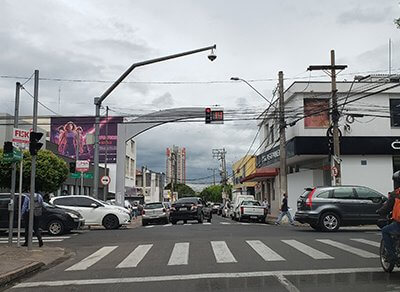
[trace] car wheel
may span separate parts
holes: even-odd
[[[105,216],[102,222],[102,225],[107,229],[117,229],[119,226],[119,221],[117,217],[114,215],[110,214]]]
[[[200,213],[199,217],[198,218],[198,223],[202,224],[204,219],[204,217],[203,213]]]
[[[49,235],[56,236],[64,234],[64,224],[59,220],[53,220],[49,222],[47,229],[49,233]]]
[[[340,219],[338,215],[332,212],[323,213],[320,219],[320,227],[322,231],[330,232],[334,232],[338,230],[340,226]]]

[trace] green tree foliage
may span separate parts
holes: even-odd
[[[396,27],[400,29],[400,18],[398,18],[394,20],[394,22],[396,26]]]
[[[68,176],[69,169],[66,162],[50,151],[46,150],[39,150],[36,161],[36,191],[42,192],[45,194],[55,192],[67,178]],[[3,150],[0,148],[0,188],[4,188],[9,189],[11,185],[11,163],[4,163],[1,159],[3,155]],[[23,168],[23,191],[26,192],[30,190],[31,160],[31,156],[29,151],[24,151]],[[17,175],[17,187],[19,184],[19,175]]]
[[[215,185],[207,187],[201,191],[200,195],[207,203],[207,201],[216,202],[222,202],[222,196],[223,186],[221,185]]]
[[[174,190],[172,191],[178,192],[178,196],[179,198],[186,197],[194,196],[196,193],[193,189],[185,184],[183,184],[177,183],[179,184],[174,184]],[[171,189],[171,183],[170,183],[164,188],[167,189]]]

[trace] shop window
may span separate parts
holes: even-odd
[[[391,127],[400,127],[400,99],[390,99],[390,109],[391,123]]]

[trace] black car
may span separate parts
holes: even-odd
[[[170,211],[170,222],[175,225],[178,221],[183,220],[185,224],[189,220],[196,220],[200,223],[203,223],[204,219],[207,219],[208,222],[211,222],[212,216],[212,209],[210,204],[206,204],[201,198],[197,197],[185,197],[178,200],[172,204]]]
[[[361,225],[376,224],[379,218],[379,214],[376,214],[376,210],[380,208],[387,199],[384,195],[370,188],[362,186],[339,186],[335,187],[323,187],[307,188],[304,193],[300,196],[297,202],[297,211],[295,215],[295,220],[301,223],[308,223],[313,228],[317,230],[328,231],[337,231],[340,226],[354,226]]]
[[[83,227],[85,222],[83,218],[80,213],[72,210],[68,210],[51,205],[44,202],[44,206],[42,211],[42,215],[40,218],[40,228],[43,230],[47,230],[50,235],[61,235],[69,232],[73,230],[79,229]],[[4,193],[0,195],[0,231],[8,230],[9,224],[9,217],[8,206],[10,202],[10,194]],[[15,195],[14,229],[17,227],[18,213],[18,195]],[[22,195],[21,201],[21,205],[22,205],[26,195]],[[21,227],[24,228],[24,222],[22,219],[21,223]]]

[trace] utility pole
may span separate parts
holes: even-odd
[[[216,168],[207,168],[207,170],[213,171],[213,185],[216,185],[216,178],[215,174]]]
[[[106,130],[105,137],[105,152],[104,171],[104,176],[107,176],[107,168],[108,150],[108,120],[109,108],[110,107],[106,106],[106,119],[105,132]],[[103,188],[103,200],[106,201],[107,199],[108,189],[108,185],[104,185]]]
[[[331,159],[331,163],[332,169],[331,173],[332,177],[332,186],[341,185],[341,170],[340,147],[340,143],[338,123],[339,122],[340,114],[338,108],[337,101],[336,70],[344,70],[348,65],[336,65],[335,60],[335,50],[330,51],[331,65],[315,65],[309,66],[308,71],[321,70],[330,75],[331,79],[332,110],[331,117],[332,126],[333,144],[333,148],[334,152],[333,159]],[[328,131],[329,134],[329,128]]]
[[[28,250],[32,250],[32,243],[34,212],[34,201],[35,187],[36,165],[36,155],[32,155],[31,162],[31,167],[30,190],[29,214],[28,235]],[[37,132],[38,107],[38,101],[39,79],[39,70],[35,70],[34,75],[34,91],[33,114],[33,132]]]
[[[286,126],[284,108],[285,110],[284,99],[284,87],[283,72],[279,71],[278,75],[279,83],[279,122],[280,144],[280,173],[279,171],[280,184],[281,198],[285,193],[286,195],[288,190],[287,177],[287,172],[286,149]]]
[[[212,149],[213,158],[215,158],[220,161],[221,161],[221,180],[223,187],[223,201],[225,204],[226,198],[227,200],[225,191],[227,183],[226,163],[226,161],[225,156],[226,152],[225,148],[221,149]]]
[[[12,165],[11,189],[10,192],[10,201],[9,222],[9,230],[8,243],[11,247],[12,244],[13,232],[14,225],[13,227],[14,216],[15,204],[14,198],[15,199],[16,177],[16,162],[13,162]],[[19,109],[20,91],[21,86],[19,82],[17,82],[16,85],[15,101],[14,122],[14,128],[18,128],[19,113]]]

